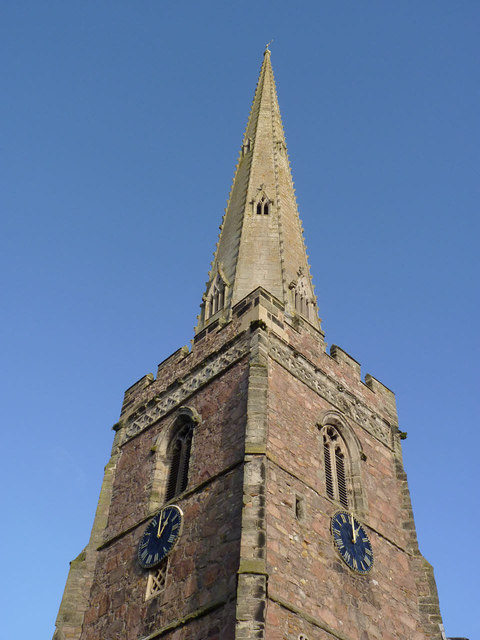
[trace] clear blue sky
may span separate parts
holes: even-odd
[[[478,362],[479,112],[480,3],[476,1],[382,1],[224,2],[4,0],[0,7],[1,99],[0,177],[2,312],[2,487],[2,638],[51,638],[69,564],[87,542],[124,390],[191,337],[266,43],[274,37],[271,50],[287,140],[320,311],[328,342],[338,344],[396,393],[401,429],[408,432],[404,453],[421,549],[435,570],[447,635],[479,638],[479,467]]]

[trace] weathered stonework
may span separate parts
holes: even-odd
[[[268,52],[265,57],[218,246],[192,348],[182,347],[159,365],[157,375],[146,374],[126,391],[89,543],[72,565],[57,620],[56,640],[356,640],[441,640],[441,620],[432,568],[419,552],[402,455],[394,393],[368,373],[362,381],[359,363],[336,345],[328,355],[316,311]],[[343,506],[328,489],[323,433],[333,427],[343,442],[345,497],[370,538],[374,556],[373,570],[363,576],[350,570],[338,555],[330,530],[331,516]],[[137,547],[150,518],[167,503],[176,503],[184,513],[183,531],[169,556],[163,589],[147,599],[148,572],[137,561]],[[189,420],[188,474],[173,499],[167,500],[167,484],[174,457],[169,451],[177,429]]]
[[[212,379],[244,356],[248,350],[246,341],[234,343],[231,347],[213,355],[197,369],[193,371],[183,379],[179,379],[173,387],[154,397],[148,403],[131,414],[126,421],[125,438],[133,437],[185,401],[201,387],[205,385]]]

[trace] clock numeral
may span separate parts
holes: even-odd
[[[154,559],[155,564],[157,562],[158,562],[159,557],[158,554],[159,553],[155,554]]]
[[[370,567],[371,563],[371,559],[367,556],[365,556],[363,560],[367,566],[368,567]]]
[[[368,541],[368,538],[366,537],[362,537],[362,541],[365,543],[369,542]]]
[[[343,549],[344,548],[344,544],[342,539],[340,538],[335,538],[335,541],[339,549]]]
[[[350,562],[351,558],[351,556],[349,552],[347,551],[345,551],[343,555],[343,556],[347,562]]]
[[[335,528],[334,527],[333,532],[339,536],[341,536],[341,531],[338,529]]]
[[[179,523],[174,523],[176,524],[173,524],[171,529],[173,530],[171,531],[174,531],[179,528]]]
[[[141,556],[140,556],[142,560],[145,560],[146,556],[147,558],[148,552],[146,549],[141,553]]]
[[[360,561],[360,568],[362,571],[366,571],[366,567],[364,566],[362,561]]]
[[[368,547],[365,548],[365,553],[371,556],[373,555],[371,549]]]
[[[352,560],[352,564],[354,569],[358,569],[358,564],[356,559],[354,557]]]
[[[149,554],[146,560],[146,564],[150,564],[152,560],[152,557],[154,557],[150,554]]]
[[[173,534],[171,534],[168,539],[168,542],[171,543],[175,540],[175,535]]]
[[[347,519],[345,515],[346,514],[341,513],[343,514],[340,514],[340,516],[345,524],[347,521]]]

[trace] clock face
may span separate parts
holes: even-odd
[[[149,523],[139,543],[138,552],[138,560],[140,565],[144,568],[152,568],[161,562],[171,551],[175,545],[181,533],[183,524],[183,513],[179,507],[175,505],[170,505],[161,510]]]
[[[350,513],[343,511],[339,511],[332,516],[331,526],[331,530],[336,547],[344,562],[353,570],[359,573],[364,574],[370,571],[373,565],[373,553],[370,541],[363,527]]]

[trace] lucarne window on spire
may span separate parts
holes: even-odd
[[[298,280],[291,283],[290,287],[292,294],[292,302],[296,312],[307,319],[311,319],[314,303],[308,295],[308,290],[305,275],[301,275],[303,271],[299,270],[299,276]]]
[[[214,315],[225,306],[225,283],[218,273],[213,281],[208,292],[205,307],[205,319],[207,319]]]
[[[257,202],[256,209],[257,216],[258,215],[268,215],[269,213],[269,206],[270,204],[268,199],[264,194],[261,199]]]

